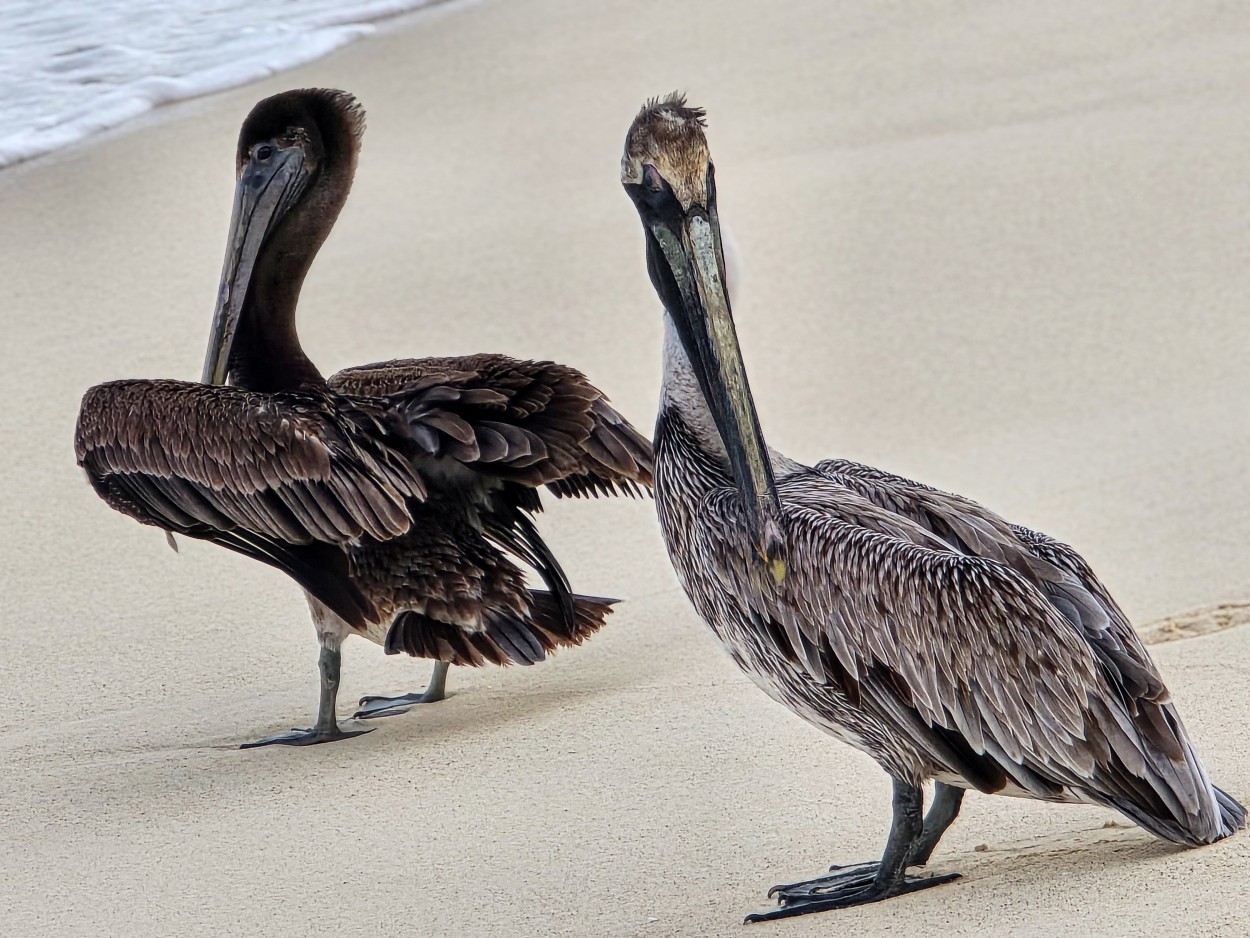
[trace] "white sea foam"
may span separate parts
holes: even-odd
[[[130,119],[161,104],[225,89],[300,65],[374,31],[371,21],[424,6],[436,0],[99,0],[0,0],[0,167],[43,154]]]

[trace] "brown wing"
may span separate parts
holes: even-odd
[[[998,790],[1009,780],[1040,798],[1058,797],[1069,787],[1126,812],[1153,831],[1178,842],[1210,842],[1223,832],[1220,805],[1161,683],[1124,683],[1038,581],[1045,574],[1072,591],[1072,578],[1049,562],[1019,557],[1020,573],[1005,561],[967,554],[898,511],[878,505],[819,472],[797,473],[782,483],[783,523],[790,548],[785,579],[778,585],[760,575],[752,552],[741,549],[739,532],[747,530],[735,492],[721,489],[706,502],[700,555],[714,568],[707,573],[727,586],[724,592],[777,648],[779,660],[838,690],[897,730],[934,761],[986,790]],[[953,526],[985,534],[979,521]]]
[[[1086,639],[1105,668],[1135,696],[1162,703],[1170,696],[1156,667],[1129,620],[1083,558],[1069,546],[1037,532],[1007,523],[1004,519],[975,502],[883,471],[841,459],[818,463],[816,470],[882,507],[900,513],[934,533],[959,552],[1000,561],[1027,578]]]
[[[350,551],[354,576],[385,610],[397,610],[386,640],[386,651],[442,660],[458,665],[509,664],[529,665],[541,661],[556,647],[579,644],[602,626],[615,600],[570,595],[568,611],[553,593],[528,589],[522,572],[472,524],[447,506],[432,502],[416,507],[412,531],[400,538],[383,544],[366,543]]]
[[[329,378],[331,388],[348,395],[385,399],[420,449],[430,456],[454,458],[480,472],[532,486],[547,485],[558,497],[622,493],[635,494],[652,484],[652,444],[612,407],[605,396],[577,370],[551,362],[520,361],[501,355],[483,354],[463,357],[392,361],[346,369]]]
[[[339,412],[322,396],[298,394],[273,395],[173,381],[120,381],[93,387],[84,396],[76,431],[76,456],[96,491],[110,506],[146,524],[217,543],[282,569],[355,625],[369,603],[348,583],[342,546],[366,536],[382,541],[402,535],[411,525],[407,500],[424,498],[423,484],[404,459],[361,430],[352,415]]]

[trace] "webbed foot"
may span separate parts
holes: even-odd
[[[277,734],[254,741],[241,744],[239,748],[248,749],[271,745],[306,746],[343,740],[372,732],[372,728],[359,730],[344,730],[336,725],[331,731],[317,727],[302,729],[293,729],[287,732]]]
[[[744,919],[746,923],[767,921],[811,913],[866,904],[947,883],[961,877],[958,873],[926,877],[904,876],[897,883],[883,884],[878,882],[879,862],[869,862],[848,866],[833,866],[830,874],[802,882],[773,886],[767,895],[778,899],[779,908],[767,912],[750,914]]]
[[[438,702],[446,698],[444,693],[432,694],[427,690],[392,697],[373,695],[362,697],[359,701],[361,708],[353,715],[353,719],[371,719],[398,715],[407,712],[414,706],[418,704]]]
[[[353,715],[357,719],[369,719],[396,715],[405,713],[415,705],[443,701],[446,696],[446,682],[449,666],[446,662],[436,660],[428,686],[424,691],[406,694],[395,697],[377,696],[362,697],[359,702],[362,708]]]

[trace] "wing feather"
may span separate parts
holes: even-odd
[[[337,548],[366,536],[382,542],[405,533],[411,525],[408,502],[424,498],[424,485],[405,459],[363,428],[371,418],[315,394],[265,394],[173,381],[119,381],[91,388],[84,397],[76,429],[76,456],[98,494],[116,509],[147,524],[217,543],[283,569],[351,622],[361,625],[370,603],[347,581],[346,559]]]
[[[579,371],[553,362],[516,360],[502,355],[483,354],[465,357],[391,361],[346,369],[330,377],[329,385],[342,394],[387,401],[395,419],[421,451],[430,457],[455,459],[480,472],[531,486],[547,485],[557,496],[586,496],[619,492],[633,494],[651,486],[652,457],[650,441],[627,422]]]
[[[788,545],[787,574],[780,585],[761,575],[750,551],[740,549],[738,532],[748,529],[735,490],[715,489],[701,504],[700,555],[712,564],[729,600],[743,604],[749,617],[782,625],[760,633],[790,646],[777,651],[818,683],[839,682],[947,770],[962,772],[974,784],[993,784],[998,771],[1039,797],[1058,798],[1066,785],[1120,808],[1170,839],[1206,842],[1220,835],[1222,821],[1208,782],[1153,663],[1122,613],[1077,553],[1049,538],[1011,526],[975,503],[853,464],[833,461],[786,477],[779,483]],[[813,624],[817,629],[815,648],[822,665],[813,667]]]

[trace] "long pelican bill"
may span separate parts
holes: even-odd
[[[724,264],[717,218],[697,205],[674,218],[672,214],[652,220],[648,226],[678,291],[668,304],[726,448],[733,474],[747,514],[756,551],[777,583],[785,577],[784,541],[779,524],[780,503],[771,462],[762,434],[733,321],[724,276]]]
[[[201,380],[203,384],[220,385],[226,382],[231,349],[258,253],[266,237],[302,192],[308,180],[303,153],[298,147],[280,148],[269,143],[255,148],[252,155],[242,169],[236,187],[229,237]]]

